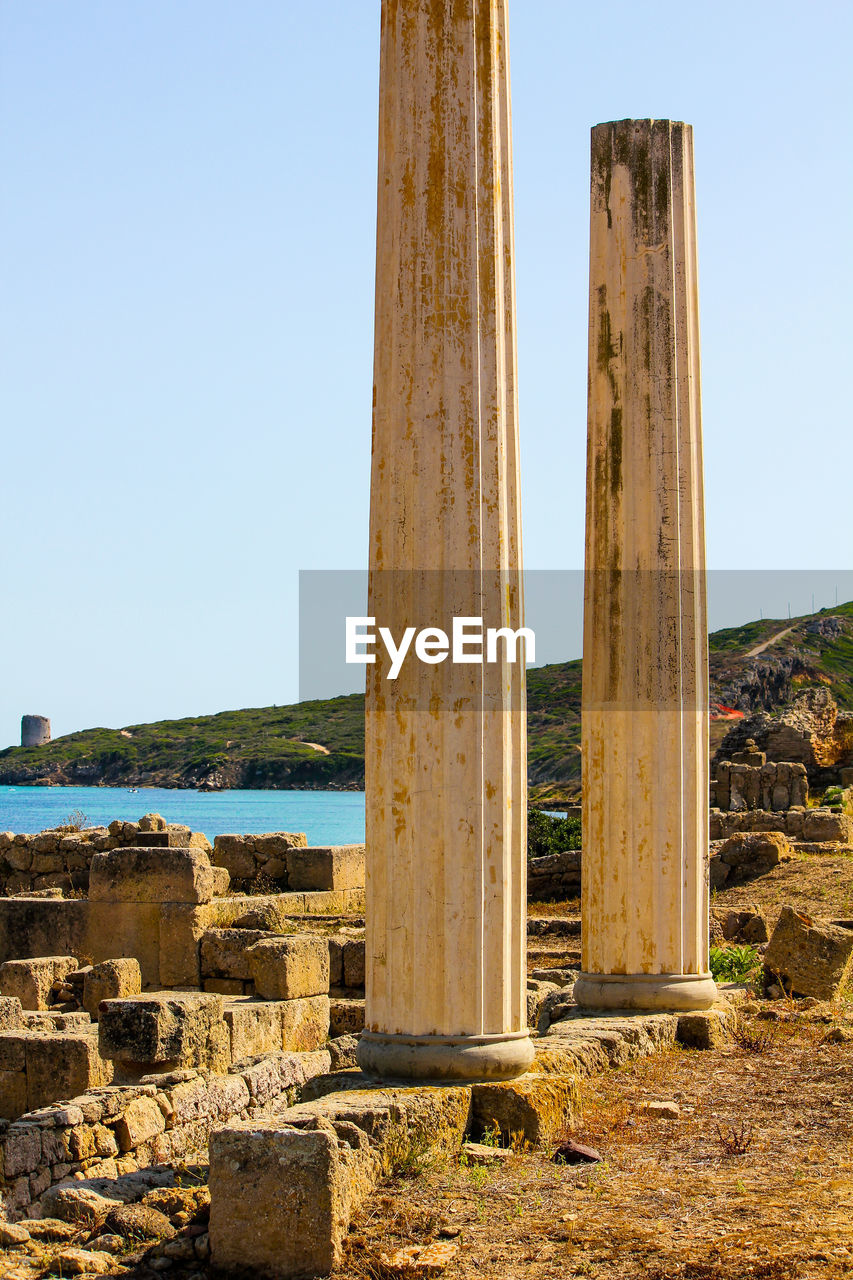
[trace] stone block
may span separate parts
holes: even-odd
[[[0,961],[32,957],[75,956],[82,961],[90,956],[87,946],[86,936],[91,904],[84,899],[64,899],[0,898]]]
[[[159,985],[165,988],[191,987],[198,988],[201,984],[200,949],[201,938],[213,922],[216,908],[212,903],[200,905],[180,903],[163,903],[159,910]]]
[[[802,840],[805,821],[805,809],[799,808],[790,808],[786,816],[786,832],[789,837],[795,840]]]
[[[124,1109],[115,1127],[116,1140],[122,1153],[134,1150],[143,1143],[149,1141],[165,1130],[166,1125],[164,1117],[155,1099],[147,1096],[141,1096],[131,1101]]]
[[[853,928],[823,921],[819,922],[789,906],[784,906],[764,957],[765,972],[769,980],[781,979],[786,991],[823,1000],[833,1000],[844,994],[853,982]]]
[[[138,847],[128,847],[94,855],[91,863],[89,892],[91,901],[157,903],[176,902],[196,904],[205,903],[212,899],[214,879],[209,858],[202,850],[187,848],[162,849]]]
[[[94,901],[89,903],[87,946],[92,959],[96,962],[117,958],[135,958],[139,964],[143,987],[160,986],[161,918],[161,905],[156,902],[116,902]]]
[[[16,1073],[26,1069],[26,1043],[29,1034],[25,1031],[18,1030],[0,1033],[0,1070]]]
[[[213,876],[213,897],[221,897],[227,894],[229,890],[231,877],[227,868],[223,866],[213,865],[211,869]]]
[[[363,939],[349,939],[343,947],[342,963],[343,967],[343,985],[348,988],[364,988],[365,982],[365,943]]]
[[[163,831],[167,829],[167,824],[165,820],[161,815],[154,813],[149,813],[142,817],[137,825],[140,832]]]
[[[202,1067],[215,1071],[227,1070],[231,1055],[223,1051],[222,1037],[229,1038],[223,1019],[223,998],[211,992],[162,992],[104,1001],[100,1009],[100,1050],[103,1057],[128,1065],[170,1064],[158,1067],[163,1070],[185,1067]]]
[[[365,1023],[365,1001],[360,999],[354,999],[332,998],[330,1002],[330,1034],[334,1037],[346,1035],[356,1035],[364,1029]]]
[[[352,1215],[376,1184],[379,1173],[374,1155],[366,1148],[353,1149],[339,1140],[330,1124],[312,1131],[286,1128],[278,1121],[236,1123],[211,1134],[210,1144],[210,1244],[213,1267],[225,1273],[250,1271],[252,1275],[271,1278],[326,1276],[340,1259],[343,1241]]]
[[[5,996],[0,996],[0,1032],[8,1030],[14,1030],[22,1027],[22,1007],[20,999],[16,996]]]
[[[335,915],[344,915],[365,912],[365,890],[360,888],[334,891],[312,891],[287,895],[299,901],[298,911],[306,914]]]
[[[760,945],[767,942],[770,936],[766,919],[760,913],[756,913],[744,924],[740,935],[744,943],[752,945]]]
[[[257,873],[258,865],[255,855],[253,841],[250,837],[234,834],[221,834],[215,837],[211,861],[227,870],[232,880],[244,880],[254,878]]]
[[[807,841],[853,843],[853,819],[846,813],[836,813],[824,808],[818,808],[805,811],[803,827],[803,839]]]
[[[59,1101],[66,1101],[84,1093],[89,1089],[109,1084],[113,1075],[113,1066],[99,1055],[97,1032],[93,1029],[89,1032],[61,1032],[50,1036],[32,1035],[27,1038],[26,1057],[28,1108],[32,1110]]]
[[[215,993],[228,997],[239,997],[245,994],[246,983],[238,979],[212,978],[204,978],[203,983],[203,991]]]
[[[263,860],[274,859],[286,862],[287,853],[290,849],[307,846],[307,836],[303,833],[276,832],[276,833],[257,834],[253,838],[254,849],[258,857]]]
[[[779,831],[761,831],[759,832],[739,832],[729,837],[721,847],[719,856],[723,863],[733,868],[744,868],[758,871],[772,868],[778,864],[783,856],[790,856],[792,852],[788,839]]]
[[[83,994],[83,1004],[85,1009],[93,1019],[97,1020],[100,1001],[107,999],[121,998],[141,993],[142,981],[140,966],[136,958],[126,957],[103,961],[88,970],[84,979]]]
[[[276,1000],[292,1000],[329,993],[329,952],[327,939],[323,935],[299,934],[285,937],[266,938],[250,947],[248,953],[252,978],[258,996]]]
[[[323,995],[280,1002],[278,1006],[281,1014],[281,1047],[284,1051],[295,1052],[305,1052],[319,1049],[328,1040],[330,1028],[330,1003],[328,995]]]
[[[232,1062],[237,1063],[258,1055],[282,1051],[282,1007],[279,1002],[242,998],[229,1001],[224,1008],[224,1020],[229,1030]],[[311,1049],[318,1045],[312,1044]]]
[[[140,832],[135,842],[135,847],[142,848],[190,848],[190,833],[188,827],[174,827],[161,831]]]
[[[226,929],[210,929],[203,934],[201,940],[201,973],[203,977],[223,977],[249,982],[253,978],[249,950],[255,943],[265,940],[267,934],[260,930],[230,928]]]
[[[686,1047],[701,1050],[710,1050],[720,1047],[728,1039],[736,1017],[733,1009],[727,1008],[687,1013],[679,1015],[676,1036],[679,1043]]]
[[[287,851],[287,865],[288,881],[291,891],[338,891],[363,888],[365,884],[365,845],[345,845],[339,846],[292,848]]]
[[[472,1091],[473,1116],[485,1130],[496,1127],[506,1140],[519,1136],[534,1145],[553,1140],[571,1119],[577,1092],[577,1078],[573,1075],[543,1074],[528,1074],[513,1081],[474,1085]]]
[[[33,1173],[42,1164],[42,1151],[41,1130],[37,1125],[25,1122],[18,1124],[12,1124],[5,1135],[2,1152],[2,1177],[7,1183],[21,1176]]]
[[[344,935],[332,936],[328,937],[330,974],[329,978],[330,988],[343,986],[343,949],[349,939]]]
[[[18,998],[23,1009],[34,1010],[47,1010],[50,990],[55,980],[78,968],[78,961],[72,956],[52,955],[20,960],[9,960],[0,966],[0,993],[5,996]]]
[[[24,1071],[13,1072],[0,1069],[0,1119],[14,1121],[28,1110],[27,1079]]]
[[[719,855],[712,855],[709,861],[709,883],[711,889],[718,889],[722,887],[731,874],[731,867],[722,861]]]

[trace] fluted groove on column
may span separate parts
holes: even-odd
[[[596,126],[592,132],[587,503],[582,732],[584,853],[583,910],[583,971],[574,993],[581,1004],[638,1007],[706,1007],[716,994],[708,969],[707,825],[708,683],[699,365],[698,297],[692,131],[689,125],[663,120],[628,120]]]
[[[452,616],[484,616],[490,625],[519,628],[523,617],[516,405],[511,152],[507,14],[505,0],[382,0],[374,402],[370,530],[370,615],[398,635],[406,625],[448,627]],[[366,1070],[423,1077],[512,1076],[525,1068],[533,1054],[527,1034],[525,970],[526,782],[523,662],[485,667],[408,661],[393,683],[379,655],[367,672],[366,730],[367,854],[366,1030],[358,1055]]]

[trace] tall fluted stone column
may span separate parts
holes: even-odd
[[[399,640],[406,625],[450,629],[454,617],[484,618],[484,626],[519,628],[522,622],[515,360],[511,150],[506,1],[499,0],[382,0],[382,26],[374,411],[370,531],[370,614]],[[534,1056],[526,1028],[525,925],[526,767],[523,661],[480,664],[421,661],[411,652],[393,681],[382,645],[376,645],[376,664],[367,668],[366,739],[367,910],[366,1029],[357,1052],[363,1069],[383,1075],[419,1078],[510,1078],[525,1070]]]
[[[585,605],[583,667],[583,974],[574,988],[575,1000],[586,1007],[700,1009],[714,1001],[715,987],[708,968],[708,684],[696,237],[691,126],[664,120],[628,120],[595,126],[592,135],[590,314]]]

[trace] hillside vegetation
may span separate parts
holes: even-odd
[[[97,728],[68,735],[39,748],[9,748],[0,753],[0,783],[21,785],[44,783],[87,785],[324,789],[354,789],[364,786],[363,695],[353,695],[286,706],[236,710],[208,716],[130,726],[120,730]],[[710,635],[711,700],[749,713],[758,710],[778,713],[803,687],[827,686],[840,707],[853,711],[853,602],[791,620],[761,620]],[[569,795],[578,789],[580,773],[581,660],[530,669],[528,673],[528,725],[529,777],[534,797],[542,803]],[[773,642],[754,658],[746,654],[768,641]]]

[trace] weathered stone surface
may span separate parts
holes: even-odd
[[[118,1204],[118,1200],[102,1195],[90,1187],[74,1183],[51,1186],[42,1197],[42,1208],[47,1216],[67,1222],[87,1222],[92,1223],[103,1220],[110,1209]]]
[[[588,445],[582,720],[583,786],[583,971],[573,989],[576,1002],[588,1008],[706,1008],[717,996],[708,965],[707,821],[708,753],[708,675],[699,349],[693,137],[689,124],[663,119],[627,119],[595,125],[592,132]]]
[[[355,1035],[340,1035],[329,1040],[327,1047],[330,1054],[330,1064],[332,1073],[348,1069],[355,1069],[357,1065],[356,1053],[358,1041]]]
[[[100,1051],[103,1056],[127,1064],[167,1064],[180,1067],[206,1067],[212,1070],[226,1070],[231,1054],[224,1053],[220,1031],[229,1039],[223,1020],[223,997],[212,993],[190,992],[160,992],[102,1002],[100,1010]]]
[[[329,993],[329,952],[327,940],[322,935],[300,934],[287,937],[268,938],[254,944],[248,951],[252,978],[258,995],[268,999],[291,1000]]]
[[[328,996],[324,995],[280,1002],[279,1006],[281,1017],[281,1048],[286,1051],[305,1052],[320,1048],[328,1039],[330,1027],[330,1002]]]
[[[378,1173],[377,1160],[369,1149],[353,1149],[339,1141],[331,1124],[313,1131],[284,1128],[280,1120],[260,1123],[246,1122],[213,1133],[210,1145],[210,1243],[213,1266],[224,1271],[250,1268],[254,1275],[277,1278],[327,1275],[340,1257],[341,1247],[353,1212],[374,1186]]]
[[[114,1260],[110,1254],[106,1252],[87,1250],[71,1246],[63,1248],[54,1256],[51,1269],[59,1275],[64,1276],[106,1274],[114,1270]]]
[[[265,931],[247,928],[208,929],[201,937],[201,972],[203,977],[222,977],[247,981],[253,978],[249,949],[257,942],[264,940]]]
[[[185,848],[165,849],[129,847],[94,855],[90,868],[89,894],[92,901],[152,903],[178,902],[198,904],[208,902],[213,896],[214,879],[209,859],[202,850]]]
[[[163,1114],[155,1099],[147,1096],[141,1096],[131,1101],[124,1109],[121,1117],[115,1127],[116,1138],[121,1152],[127,1152],[150,1140],[165,1130],[166,1126]]]
[[[827,1000],[835,999],[847,990],[853,979],[853,929],[824,921],[817,921],[789,906],[784,906],[764,957],[765,972],[769,979],[780,978],[786,991]]]
[[[484,1129],[497,1127],[505,1139],[521,1138],[534,1144],[551,1140],[571,1121],[577,1090],[577,1079],[575,1075],[529,1074],[513,1081],[473,1086],[473,1113],[476,1120]]]
[[[126,957],[104,961],[89,968],[84,980],[83,993],[83,1004],[85,1009],[93,1019],[97,1019],[99,1003],[105,999],[120,998],[141,993],[142,981],[140,966],[136,958]]]
[[[213,897],[220,897],[225,895],[229,892],[231,877],[227,868],[212,864],[211,869],[213,880]]]
[[[0,1070],[7,1072],[18,1072],[25,1071],[27,1034],[19,1030],[0,1032]]]
[[[159,950],[158,955],[159,985],[166,987],[197,987],[201,985],[200,955],[200,940],[214,922],[217,909],[216,903],[198,905],[186,903],[163,903],[159,910]]]
[[[364,939],[349,939],[344,945],[342,951],[342,963],[343,985],[348,988],[363,989],[365,984],[365,944]]]
[[[853,843],[853,817],[845,813],[836,813],[824,808],[818,808],[805,811],[803,825],[803,839],[807,841],[823,842],[827,841],[845,843]]]
[[[165,819],[160,815],[153,812],[142,816],[137,825],[139,831],[144,832],[166,831],[168,825]]]
[[[288,881],[290,891],[334,891],[361,888],[365,886],[365,845],[345,845],[343,846],[289,848],[286,854]]]
[[[28,1109],[27,1082],[25,1071],[8,1071],[0,1068],[0,1119],[9,1120],[14,1120],[25,1113]]]
[[[28,959],[9,960],[0,966],[0,992],[3,996],[17,998],[23,1009],[34,1010],[48,1009],[48,997],[53,983],[78,967],[78,961],[71,955],[51,955]]]
[[[365,1001],[360,999],[349,999],[336,997],[330,1000],[330,1032],[333,1037],[356,1035],[364,1029],[365,1023]]]
[[[246,837],[233,834],[220,834],[214,839],[213,862],[228,870],[231,880],[243,880],[253,878],[257,872],[257,861],[255,857],[253,845]]]
[[[247,998],[229,1001],[224,1007],[224,1020],[229,1029],[232,1061],[237,1064],[253,1056],[282,1050],[283,1037],[282,1024],[282,1007],[280,1002]],[[320,1040],[305,1047],[316,1048],[324,1040]]]
[[[0,1247],[7,1248],[13,1248],[25,1244],[31,1239],[30,1234],[26,1227],[13,1223],[0,1222]]]
[[[668,1100],[652,1100],[641,1103],[639,1110],[650,1117],[658,1119],[675,1120],[679,1119],[681,1115],[680,1107],[676,1102]]]
[[[728,838],[718,852],[723,863],[734,868],[747,868],[756,873],[762,873],[779,864],[782,857],[791,857],[792,851],[789,840],[781,832],[773,831],[737,833]]]
[[[730,1007],[681,1014],[678,1019],[677,1038],[679,1043],[689,1048],[708,1050],[717,1048],[726,1042],[735,1023],[736,1017],[734,1010]]]
[[[77,1031],[57,1033],[50,1036],[31,1036],[27,1038],[26,1061],[28,1108],[32,1110],[60,1100],[75,1098],[89,1089],[108,1084],[113,1076],[112,1064],[103,1060],[98,1051],[98,1037],[93,1027],[91,1032]]]
[[[459,4],[384,4],[382,24],[373,435],[369,556],[371,609],[396,636],[414,616],[428,615],[433,626],[449,627],[452,614],[488,617],[488,626],[516,633],[523,625],[516,399],[511,157],[507,5]],[[372,859],[367,917],[368,1028],[358,1047],[364,1069],[414,1078],[440,1070],[447,1079],[476,1077],[486,1060],[492,1074],[515,1075],[529,1064],[523,967],[524,814],[526,806],[524,683],[522,663],[405,662],[393,681],[382,651],[366,672],[366,843]],[[448,179],[440,202],[431,175],[440,172]],[[463,1028],[469,1043],[454,1043]]]
[[[88,902],[86,942],[87,956],[95,962],[116,958],[135,958],[139,964],[143,986],[160,986],[161,921],[162,905],[156,902],[128,902],[96,900]]]

